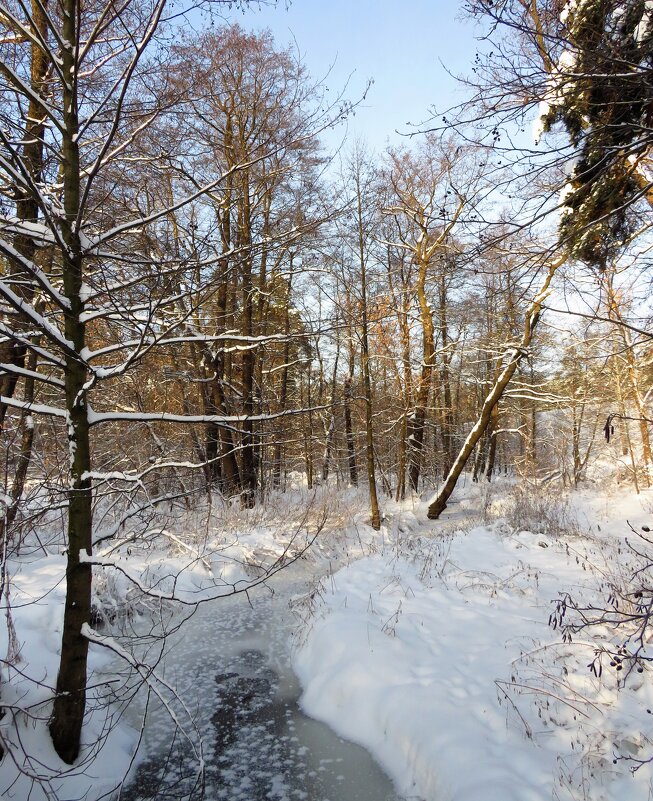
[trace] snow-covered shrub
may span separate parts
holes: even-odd
[[[548,485],[536,487],[523,483],[514,486],[511,491],[500,499],[495,500],[488,508],[488,516],[495,519],[502,517],[514,531],[530,531],[553,537],[581,536],[581,527],[570,502],[569,496],[561,490],[560,485]]]

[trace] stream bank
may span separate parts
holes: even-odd
[[[199,776],[197,759],[189,744],[177,734],[166,710],[155,704],[148,712],[142,747],[144,753],[118,798],[122,801],[200,801],[401,801],[391,782],[364,748],[340,738],[327,726],[304,715],[299,704],[301,688],[290,664],[291,635],[298,622],[289,605],[292,598],[305,592],[312,575],[304,564],[296,563],[276,575],[267,586],[258,588],[246,596],[235,596],[201,606],[176,635],[162,665],[166,680],[175,686],[192,711],[203,741],[204,771]],[[128,712],[137,721],[138,709]]]

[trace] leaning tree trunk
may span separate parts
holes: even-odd
[[[520,342],[507,352],[503,366],[482,406],[480,416],[465,441],[441,489],[431,500],[428,509],[428,518],[437,519],[444,510],[470,455],[483,435],[491,419],[493,409],[500,399],[521,361],[526,356],[539,320],[544,301],[549,294],[552,280],[557,270],[566,260],[564,256],[550,265],[542,287],[531,303],[525,315],[524,327]]]

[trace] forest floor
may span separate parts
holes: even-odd
[[[193,681],[176,693],[176,681],[189,670],[174,670],[174,649],[162,660],[164,630],[179,648],[178,626],[185,614],[190,633],[196,623],[192,603],[255,584],[270,567],[300,553],[327,516],[316,541],[301,558],[302,580],[289,597],[294,624],[282,630],[301,689],[301,709],[346,739],[364,746],[387,772],[402,797],[430,801],[529,801],[574,799],[648,801],[653,795],[651,765],[639,763],[653,756],[653,686],[650,669],[617,671],[605,658],[598,677],[590,668],[599,650],[621,646],[625,632],[602,625],[573,636],[569,643],[548,623],[556,601],[566,593],[580,603],[599,606],[642,565],[625,540],[638,544],[637,532],[653,519],[653,494],[597,486],[566,494],[557,487],[537,488],[505,482],[462,486],[439,521],[427,521],[425,502],[387,503],[381,532],[369,528],[362,494],[325,488],[311,495],[300,488],[255,511],[224,510],[181,516],[163,532],[144,540],[105,548],[96,571],[97,642],[91,644],[89,710],[81,761],[64,771],[49,745],[46,724],[61,639],[64,559],[54,546],[28,548],[10,564],[15,663],[3,672],[3,737],[10,747],[0,767],[0,799],[96,799],[112,791],[130,765],[140,733],[129,713],[137,687],[145,683],[178,722],[193,758],[207,762],[195,713],[205,699],[192,697]],[[228,603],[208,600],[199,638],[211,639],[210,616],[220,620],[215,632],[227,630],[234,619]],[[285,800],[283,781],[269,798]],[[164,598],[173,592],[186,606],[169,604]],[[343,786],[343,796],[329,795],[330,801],[352,801]],[[284,581],[285,567],[268,585]],[[224,683],[239,681],[223,671]],[[9,648],[5,631],[0,648]]]

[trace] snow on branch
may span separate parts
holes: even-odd
[[[23,401],[7,396],[0,396],[0,403],[10,407],[28,411],[33,414],[40,414],[58,417],[66,419],[67,415],[65,410],[61,408],[49,406],[44,404],[37,404]]]
[[[63,360],[41,347],[37,345],[29,338],[32,334],[29,332],[24,332],[15,330],[6,325],[1,319],[0,322],[0,334],[4,334],[7,339],[18,342],[45,360],[63,369],[65,368],[65,364]]]
[[[173,702],[177,702],[188,720],[193,721],[192,713],[170,684],[162,677],[156,673],[154,668],[139,660],[125,649],[112,637],[100,634],[91,627],[88,623],[84,623],[81,628],[81,634],[92,643],[99,645],[109,650],[128,664],[143,680],[148,687],[160,701],[178,730],[184,734],[194,752],[194,756],[199,762],[200,770],[203,770],[202,741],[198,736],[197,746],[185,730],[176,711],[173,706]]]
[[[12,363],[5,363],[0,363],[0,374],[5,373],[9,373],[20,376],[32,378],[47,384],[63,389],[65,388],[65,383],[61,379],[18,366]]]
[[[187,424],[202,423],[213,423],[226,426],[235,425],[249,421],[256,422],[263,422],[313,412],[323,411],[331,408],[330,405],[321,405],[308,408],[285,410],[277,413],[250,415],[193,415],[175,414],[163,412],[96,412],[89,407],[89,425],[93,426],[102,423],[119,421],[126,422],[162,422]]]
[[[4,280],[0,280],[0,295],[17,311],[23,314],[51,341],[57,345],[68,355],[78,358],[78,355],[74,347],[73,343],[66,339],[59,330],[41,315],[34,307],[34,306],[18,296],[9,286]]]
[[[32,261],[26,258],[4,239],[0,239],[0,252],[12,262],[19,265],[30,274],[49,298],[65,311],[70,308],[70,302],[54,288],[45,273]],[[47,229],[42,230],[43,226],[29,225],[18,225],[6,226],[4,230],[12,231],[23,236],[28,236],[35,240],[38,233],[38,242],[47,242],[43,235]]]

